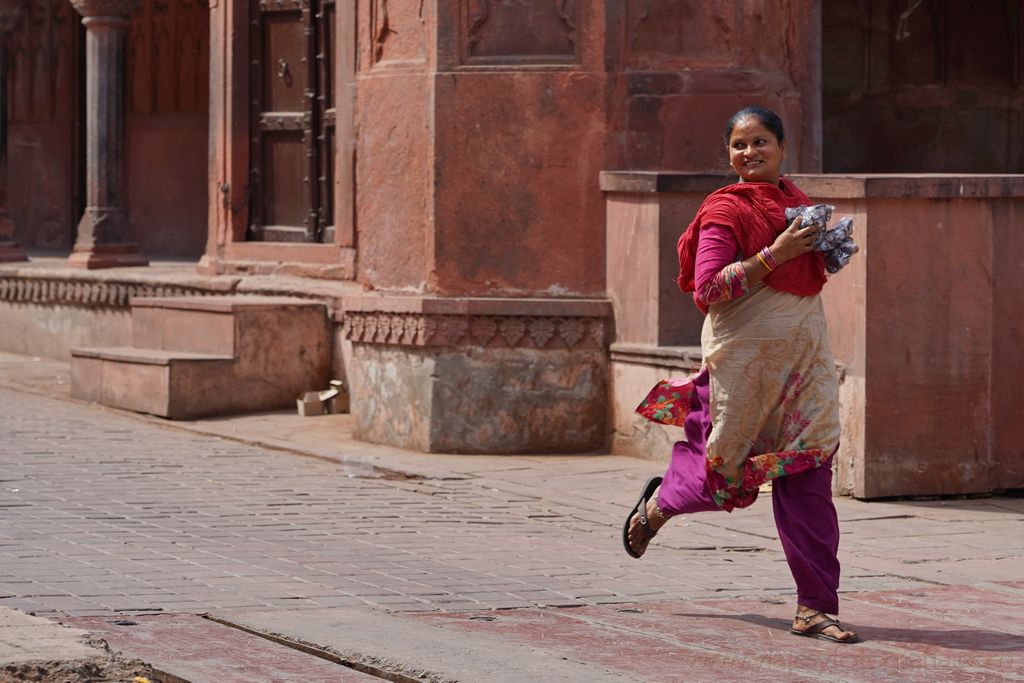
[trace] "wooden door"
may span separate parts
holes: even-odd
[[[251,192],[248,239],[265,241],[318,242],[333,238],[331,214],[333,155],[333,102],[330,71],[331,45],[335,17],[333,0],[253,0],[250,37],[252,71],[250,83],[252,108],[250,184]]]

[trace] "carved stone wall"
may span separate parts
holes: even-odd
[[[457,347],[408,347],[354,343],[348,378],[351,389],[355,435],[368,441],[424,451],[458,453],[556,453],[596,451],[605,448],[608,386],[607,357],[604,350]]]
[[[461,0],[460,37],[463,64],[511,64],[534,63],[563,64],[579,61],[579,48],[580,0],[521,0],[517,2],[503,2],[499,0]]]
[[[132,17],[127,44],[128,115],[164,115],[182,113],[204,113],[208,110],[209,32],[208,3],[204,0],[143,0]]]
[[[127,282],[84,280],[76,281],[57,276],[38,277],[0,276],[0,301],[40,304],[127,308],[132,297],[151,297],[188,296],[206,294],[222,294],[223,292],[194,287],[159,283]]]
[[[607,435],[609,304],[605,300],[459,297],[405,297],[367,294],[342,297],[335,319],[339,326],[358,437],[369,441],[418,450],[465,453],[576,452],[604,449]]]
[[[16,239],[23,247],[70,248],[80,202],[75,196],[82,189],[76,186],[75,169],[78,161],[73,134],[78,17],[68,0],[31,0],[25,20],[11,35],[9,70],[9,101],[8,180],[10,211],[17,230]],[[51,201],[39,201],[44,196]]]
[[[73,51],[73,29],[77,16],[67,0],[34,0],[30,3],[27,17],[19,29],[12,35],[10,74],[11,103],[10,120],[12,124],[25,123],[68,122],[70,118],[72,89],[71,83]]]
[[[426,61],[428,50],[428,35],[424,4],[424,0],[372,0],[369,7],[370,65],[385,65],[420,64]]]
[[[922,172],[1024,173],[1024,3],[981,0],[974,2],[904,2],[900,0],[859,0],[855,2],[823,3],[823,42],[829,47],[822,52],[825,152],[824,169],[829,172]]]
[[[820,82],[820,2],[810,0],[623,0],[623,22],[608,26],[608,43],[620,46],[609,57],[618,61],[619,91],[611,100],[622,105],[622,134],[616,141],[615,167],[636,170],[678,170],[709,173],[728,170],[723,145],[714,144],[728,117],[742,106],[756,102],[777,111],[784,119],[789,139],[786,172],[819,170],[821,153],[819,92]]]
[[[489,348],[584,349],[605,349],[607,319],[592,317],[505,316],[471,315],[436,315],[417,313],[382,313],[346,312],[344,319],[344,337],[354,342],[411,346],[479,346]]]
[[[626,0],[625,5],[627,32],[626,62],[630,69],[662,68],[672,64],[684,67],[693,63],[729,65],[736,61],[738,36],[736,30],[740,9],[735,2],[709,2],[705,0]]]

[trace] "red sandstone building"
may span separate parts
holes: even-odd
[[[839,490],[863,497],[984,492],[1024,486],[1024,424],[1017,419],[1024,374],[1019,348],[1024,329],[1024,59],[1024,9],[1017,1],[771,0],[589,0],[0,0],[0,31],[5,36],[6,194],[0,222],[0,343],[7,350],[74,359],[77,395],[171,417],[287,406],[297,391],[344,374],[351,385],[356,434],[367,440],[418,449],[460,452],[553,452],[606,450],[665,458],[672,434],[639,423],[630,410],[659,376],[688,372],[699,363],[699,315],[674,288],[674,242],[706,192],[727,181],[719,132],[728,114],[745,104],[759,102],[782,113],[790,135],[788,169],[811,196],[855,217],[862,254],[826,288],[835,354],[842,367],[844,441],[837,465]],[[251,402],[219,403],[216,381],[244,388]]]

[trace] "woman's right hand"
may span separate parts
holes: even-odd
[[[769,249],[777,262],[781,264],[811,250],[817,236],[819,228],[815,225],[801,228],[802,217],[797,217],[776,239]]]

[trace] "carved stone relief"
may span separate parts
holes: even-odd
[[[197,113],[206,111],[208,99],[209,46],[209,10],[205,3],[195,0],[143,0],[132,19],[127,41],[127,60],[129,113],[135,115]]]
[[[77,19],[70,5],[64,0],[32,0],[26,17],[11,37],[9,72],[11,99],[11,123],[69,121],[71,115],[72,71],[71,64],[74,23]]]
[[[18,277],[0,277],[0,301],[40,304],[49,304],[127,308],[132,297],[151,297],[190,296],[221,293],[190,287],[152,283],[98,281],[90,280],[76,281],[60,278]]]
[[[461,315],[439,315],[416,313],[347,312],[344,317],[343,326],[345,337],[354,342],[393,345],[418,346],[470,346],[520,348],[603,349],[606,345],[606,319],[598,317],[513,316]]]
[[[371,64],[399,63],[421,63],[425,61],[427,50],[427,40],[426,21],[424,15],[424,0],[371,0],[370,8]]]
[[[736,3],[732,0],[627,0],[628,60],[631,65],[650,67],[684,61],[696,61],[701,63],[729,61],[735,57],[737,24]]]
[[[579,60],[578,29],[580,17],[580,0],[518,0],[511,2],[500,0],[461,0],[462,54],[464,64],[574,64]]]

